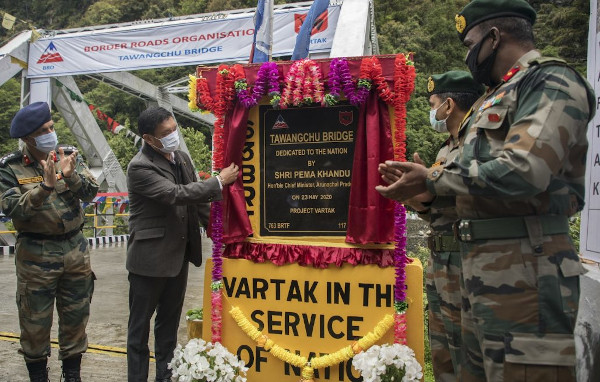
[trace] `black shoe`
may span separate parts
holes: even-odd
[[[73,357],[62,360],[63,366],[62,376],[61,380],[65,382],[82,382],[80,375],[81,361],[82,356],[80,354]]]
[[[159,379],[154,380],[157,382],[170,382],[173,380],[170,377],[169,378]]]
[[[29,374],[30,382],[49,382],[48,376],[49,372],[49,368],[47,368],[47,361],[39,361],[41,362],[29,363],[26,364]]]
[[[82,382],[80,375],[80,370],[78,369],[64,369],[62,375],[62,381],[67,382]]]

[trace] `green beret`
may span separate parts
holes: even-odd
[[[473,93],[478,95],[482,95],[484,91],[484,86],[481,84],[475,81],[470,73],[465,71],[449,71],[442,74],[432,75],[428,80],[427,87],[427,91],[429,95],[444,93]]]
[[[469,30],[476,25],[484,21],[500,17],[517,17],[524,18],[534,25],[536,18],[536,12],[526,0],[474,0],[469,3],[455,16],[456,28],[462,41]]]

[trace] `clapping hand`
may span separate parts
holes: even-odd
[[[60,164],[61,169],[64,177],[68,178],[72,175],[75,170],[76,166],[77,151],[73,151],[70,155],[65,156],[63,147],[59,148]]]
[[[429,201],[433,199],[433,195],[429,193],[426,187],[425,181],[427,177],[427,169],[416,152],[414,156],[415,163],[407,162],[387,161],[379,165],[378,171],[381,173],[382,179],[389,185],[385,186],[382,185],[376,186],[376,190],[383,196],[387,198],[399,201],[407,201],[414,197],[414,201],[423,202]]]
[[[41,160],[40,163],[43,169],[43,179],[44,177],[43,183],[50,188],[54,188],[56,184],[56,171],[55,164],[53,159],[55,155],[55,151],[51,151],[48,155],[47,160]]]

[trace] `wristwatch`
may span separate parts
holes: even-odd
[[[56,188],[54,187],[47,186],[44,182],[41,182],[40,185],[40,187],[46,191],[50,192],[54,190]]]
[[[71,175],[68,177],[65,176],[63,171],[61,169],[60,174],[63,179],[66,178],[70,178],[77,173],[76,170],[77,169],[74,169]]]

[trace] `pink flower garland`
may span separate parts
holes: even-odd
[[[309,105],[313,103],[323,103],[324,91],[322,80],[322,75],[318,65],[313,61],[309,59],[302,59],[294,62],[291,66],[285,81],[286,85],[282,94],[279,106],[286,109],[289,106],[298,106]]]

